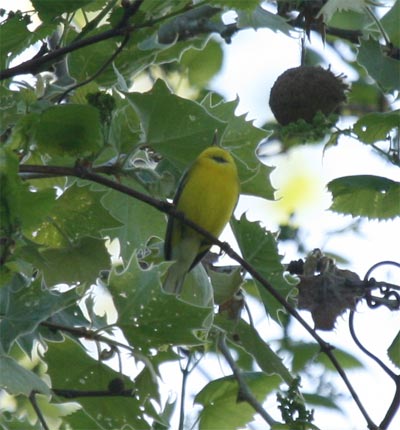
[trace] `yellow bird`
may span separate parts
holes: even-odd
[[[183,176],[181,180],[173,202],[177,210],[183,213],[189,219],[215,236],[219,236],[230,219],[238,200],[240,187],[236,165],[230,153],[220,147],[212,146],[202,152]],[[192,229],[176,218],[170,216],[168,221],[164,249],[166,260],[175,260],[174,264],[170,266],[163,286],[165,291],[177,294],[181,292],[183,283],[186,275],[203,257],[211,247],[211,243],[199,233]]]

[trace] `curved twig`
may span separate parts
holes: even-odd
[[[378,364],[382,369],[386,373],[394,380],[396,380],[397,376],[382,360],[366,348],[357,337],[354,327],[354,314],[356,313],[351,309],[349,317],[349,327],[351,335],[354,341],[361,351]]]

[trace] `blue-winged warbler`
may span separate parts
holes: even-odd
[[[174,204],[177,210],[181,212],[189,219],[215,236],[219,236],[231,217],[239,196],[240,185],[236,165],[230,153],[220,147],[212,146],[202,152],[182,177],[174,199]],[[200,261],[212,245],[202,235],[186,225],[178,219],[170,216],[168,222],[164,248],[166,260],[175,260],[174,264],[170,266],[164,284],[164,290],[171,293],[180,294],[186,274]]]

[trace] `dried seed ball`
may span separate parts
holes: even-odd
[[[301,119],[311,123],[316,113],[320,110],[327,116],[335,111],[346,98],[345,92],[348,87],[340,78],[335,76],[332,72],[321,67],[307,66],[299,67],[286,70],[283,74],[278,77],[271,90],[269,104],[274,115],[278,122],[283,126]]]

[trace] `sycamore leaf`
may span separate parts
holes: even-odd
[[[90,357],[83,346],[67,337],[62,342],[48,343],[48,349],[44,357],[52,383],[53,388],[66,390],[105,391],[112,388],[113,381],[118,380],[120,387],[124,390],[132,390],[133,395],[129,397],[115,396],[96,396],[82,397],[78,399],[87,414],[98,423],[95,428],[112,429],[121,428],[128,423],[136,428],[145,429],[150,428],[143,415],[156,417],[151,401],[159,402],[158,392],[149,371],[145,368],[134,382],[122,372],[115,371],[105,363],[95,358]]]
[[[370,144],[387,139],[392,130],[399,127],[400,123],[400,110],[395,110],[397,111],[371,113],[363,116],[354,124],[353,130],[361,141],[365,143]]]
[[[388,349],[388,355],[393,364],[395,364],[399,369],[400,367],[400,331],[396,336]]]
[[[45,394],[50,394],[50,390],[46,383],[42,380],[33,372],[23,367],[16,361],[12,358],[4,355],[0,355],[0,387],[6,390],[10,394],[16,395],[21,394],[28,396],[34,391]]]
[[[41,257],[31,262],[42,270],[46,284],[50,286],[62,283],[73,284],[78,282],[82,284],[85,283],[94,283],[101,270],[105,270],[110,268],[110,257],[105,246],[105,240],[88,237],[83,237],[75,243],[71,243],[64,247],[58,248],[46,248],[40,253]]]
[[[81,156],[95,152],[99,150],[102,144],[102,136],[100,118],[98,109],[90,105],[67,104],[53,106],[42,112],[34,126],[34,136],[39,149],[52,156],[57,155],[66,155]]]
[[[248,27],[256,29],[263,28],[267,28],[275,32],[280,31],[289,37],[295,30],[283,17],[275,13],[273,13],[263,8],[258,4],[257,7],[247,10],[238,11],[238,24],[239,28],[248,28]],[[247,1],[242,3],[248,3]]]
[[[21,336],[35,331],[40,322],[45,320],[59,311],[72,305],[77,301],[79,297],[75,289],[63,293],[53,292],[47,289],[43,289],[40,279],[27,286],[20,286],[16,289],[16,279],[14,282],[0,289],[0,297],[2,304],[2,317],[0,321],[0,331],[1,335],[0,342],[1,347],[6,351],[8,351],[13,342]]]
[[[141,120],[146,144],[164,156],[176,168],[181,171],[200,154],[202,150],[211,145],[215,129],[219,130],[221,135],[226,125],[209,114],[202,106],[195,102],[181,98],[171,93],[163,81],[158,80],[150,91],[144,94],[136,93],[125,94],[129,102],[137,112]]]
[[[65,12],[72,12],[80,8],[85,6],[91,2],[91,0],[70,0],[66,2],[55,1],[41,0],[32,0],[32,4],[35,9],[39,14],[43,21],[49,21],[55,17],[59,17]]]
[[[164,237],[166,223],[164,214],[150,207],[146,204],[125,194],[120,193],[114,190],[109,190],[109,192],[102,197],[101,202],[104,207],[109,211],[110,215],[122,223],[120,227],[109,229],[105,232],[113,238],[118,237],[120,244],[120,253],[123,261],[128,263],[134,251],[144,246],[151,236]],[[137,185],[134,188],[146,194],[146,190]]]
[[[367,72],[379,85],[385,92],[390,92],[397,91],[400,86],[400,63],[397,59],[391,58],[384,53],[381,46],[378,41],[374,40],[372,37],[367,40],[362,40],[358,51],[357,62],[364,67]]]
[[[205,334],[210,327],[213,311],[212,306],[195,306],[179,299],[175,295],[166,294],[162,289],[160,281],[159,268],[155,267],[145,270],[140,268],[135,258],[132,258],[128,266],[123,272],[119,273],[115,270],[111,272],[109,283],[109,289],[119,316],[117,323],[130,343],[141,351],[153,350],[168,345],[198,345],[204,342]]]
[[[400,2],[396,0],[393,4],[391,9],[385,14],[381,20],[381,23],[384,28],[387,35],[388,35],[389,39],[393,45],[399,47],[400,43],[399,19],[400,13]]]
[[[22,227],[24,230],[36,227],[47,215],[54,204],[55,198],[55,190],[51,189],[35,190],[35,192],[31,192],[27,183],[22,181],[18,174],[18,161],[16,155],[7,150],[0,149],[0,165],[1,169],[0,178],[0,203],[0,227],[4,236],[8,235],[17,225]]]
[[[329,22],[333,16],[336,12],[347,11],[352,11],[360,13],[363,13],[365,8],[369,2],[368,0],[353,0],[350,2],[347,0],[328,0],[325,4],[320,10],[315,18],[319,18],[322,14],[325,23]]]
[[[38,243],[51,247],[57,248],[65,245],[66,239],[74,241],[84,236],[101,237],[100,232],[105,229],[116,228],[120,226],[120,222],[107,211],[101,203],[101,198],[105,196],[105,192],[94,191],[92,187],[88,186],[79,186],[73,183],[55,202],[54,207],[45,220],[40,226],[35,229],[33,240]]]
[[[400,215],[400,183],[383,177],[368,175],[355,175],[335,179],[328,183],[327,187],[332,194],[333,202],[330,208],[332,211],[344,214],[349,214],[353,216],[364,216],[370,219],[390,219]]]
[[[232,376],[227,376],[222,378],[214,380],[206,385],[196,396],[194,402],[202,405],[203,409],[200,414],[200,430],[215,429],[233,430],[246,425],[251,420],[255,413],[254,409],[246,402],[242,402],[238,401],[239,391],[237,380]],[[251,391],[258,401],[262,402],[270,392],[278,388],[281,381],[279,377],[275,376],[269,376],[261,372],[243,372],[242,376]]]
[[[278,375],[288,384],[293,383],[293,377],[283,363],[282,360],[262,338],[254,327],[247,323],[241,318],[238,323],[234,322],[233,325],[235,336],[238,340],[236,346],[239,348],[243,348],[244,351],[253,356],[257,363],[264,372],[269,375]],[[215,324],[225,330],[231,330],[232,322],[220,316],[216,316],[215,320]]]
[[[242,254],[245,260],[255,268],[266,280],[270,282],[273,286],[283,297],[287,297],[292,287],[288,284],[284,278],[284,268],[281,261],[282,257],[278,252],[277,244],[275,235],[261,227],[260,223],[248,221],[244,213],[240,220],[231,219],[231,226],[239,245]],[[256,282],[260,294],[267,313],[275,320],[279,322],[278,313],[282,306],[260,283]]]

